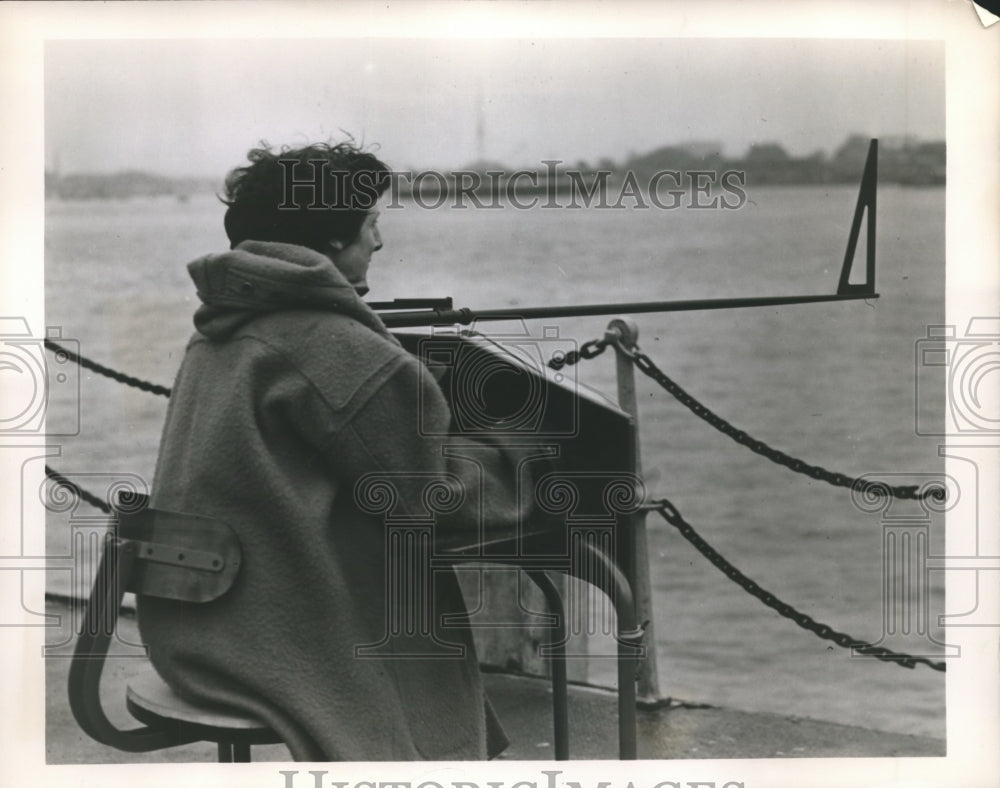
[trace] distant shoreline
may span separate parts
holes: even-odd
[[[185,202],[193,198],[214,198],[221,194],[221,188],[205,185],[193,188],[186,188],[179,185],[166,189],[153,191],[140,189],[134,190],[110,187],[99,183],[98,179],[109,178],[113,176],[86,176],[95,178],[93,187],[74,186],[70,189],[46,189],[45,202],[121,202],[135,200],[170,200]],[[796,181],[752,180],[748,178],[745,190],[793,188],[807,189],[854,186],[856,181]],[[408,204],[445,199],[441,206],[423,206],[444,208],[451,207],[447,203],[459,196],[459,191],[450,189],[443,192],[435,188],[426,188],[417,194],[409,190],[396,192],[396,198]],[[543,182],[536,186],[519,186],[512,192],[515,197],[528,198],[563,197],[575,193],[571,187],[561,184],[553,188]],[[902,188],[937,189],[946,185],[943,177],[926,179],[898,180],[879,179],[879,187],[894,186]],[[503,200],[504,195],[498,195],[488,190],[475,190],[470,193],[485,201],[496,197]],[[622,179],[608,180],[608,189],[618,190],[622,183]],[[628,202],[627,196],[623,207],[634,207],[635,201]],[[648,196],[645,191],[639,193],[643,199]],[[472,204],[460,207],[476,207]]]
[[[862,135],[850,135],[830,157],[820,151],[805,157],[791,157],[780,144],[764,143],[751,146],[745,157],[725,158],[718,147],[703,145],[665,146],[619,163],[605,157],[595,164],[548,159],[522,169],[496,162],[479,161],[464,168],[394,171],[392,190],[394,196],[405,197],[415,194],[428,198],[440,195],[494,196],[499,192],[512,196],[563,195],[574,189],[587,193],[597,186],[619,191],[633,182],[641,185],[656,181],[662,189],[689,188],[700,179],[712,176],[725,187],[725,175],[738,173],[747,189],[772,185],[829,185],[858,183],[870,140]],[[183,200],[195,194],[223,194],[222,179],[196,176],[176,177],[136,169],[110,173],[45,173],[45,199],[117,199],[133,197],[170,196]],[[878,165],[879,183],[912,186],[944,186],[946,171],[946,146],[944,141],[923,142],[910,138],[881,140]]]

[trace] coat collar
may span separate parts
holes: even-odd
[[[262,314],[285,310],[312,309],[336,312],[348,316],[387,338],[393,339],[378,316],[363,302],[357,292],[328,257],[306,247],[278,242],[244,241],[230,251],[200,257],[188,265],[189,273],[195,283],[202,304],[195,313],[194,322],[199,332],[214,339],[224,339],[245,323]]]

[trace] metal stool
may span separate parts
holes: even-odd
[[[100,743],[128,752],[146,752],[199,741],[216,742],[220,762],[250,762],[250,745],[281,743],[280,737],[264,723],[237,710],[195,704],[181,698],[152,670],[127,685],[126,708],[146,727],[119,729],[104,714],[99,692],[100,681],[124,593],[201,603],[217,599],[231,588],[239,571],[241,551],[238,539],[230,527],[214,519],[148,509],[146,496],[136,496],[118,502],[119,526],[105,537],[104,551],[71,664],[68,685],[71,710],[81,729]]]

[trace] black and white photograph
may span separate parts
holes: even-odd
[[[776,4],[273,4],[267,3],[11,4],[1,86],[25,126],[4,131],[0,456],[4,462],[3,592],[12,715],[10,784],[232,784],[301,788],[384,784],[446,787],[993,785],[998,775],[996,450],[1000,440],[996,63],[1000,22],[975,4],[926,1],[799,9],[780,21]]]

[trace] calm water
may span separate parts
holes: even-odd
[[[386,245],[373,267],[371,298],[453,295],[456,305],[472,307],[832,292],[835,288],[855,199],[854,188],[797,187],[748,190],[749,204],[738,211],[654,210],[386,210],[380,223]],[[852,475],[874,472],[934,472],[942,469],[933,440],[914,436],[914,345],[929,323],[943,323],[944,191],[884,187],[879,194],[879,301],[637,317],[641,345],[668,373],[706,404],[753,435],[797,457]],[[882,632],[882,539],[878,515],[858,512],[847,491],[797,476],[731,443],[642,378],[639,382],[643,455],[650,490],[668,496],[709,541],[767,589],[832,627],[875,642]],[[944,675],[921,667],[913,671],[868,659],[855,659],[781,618],[727,580],[671,529],[651,517],[649,530],[661,691],[674,697],[944,737]],[[81,352],[108,365],[169,386],[181,358],[196,301],[183,264],[198,255],[225,247],[221,205],[207,196],[182,203],[170,200],[48,203],[46,238],[47,322],[80,342]],[[54,465],[66,473],[134,473],[150,480],[166,401],[83,373],[80,435],[66,441]],[[582,342],[603,334],[606,318],[558,320],[560,335]],[[613,363],[609,355],[579,367],[582,381],[613,393]],[[944,406],[942,390],[921,398],[931,412]],[[943,609],[940,585],[933,587],[933,613]],[[50,550],[62,545],[66,534],[49,531]],[[943,521],[935,520],[931,540],[940,546]],[[610,679],[605,667],[597,665],[592,680]],[[53,418],[62,418],[67,402],[56,401]]]

